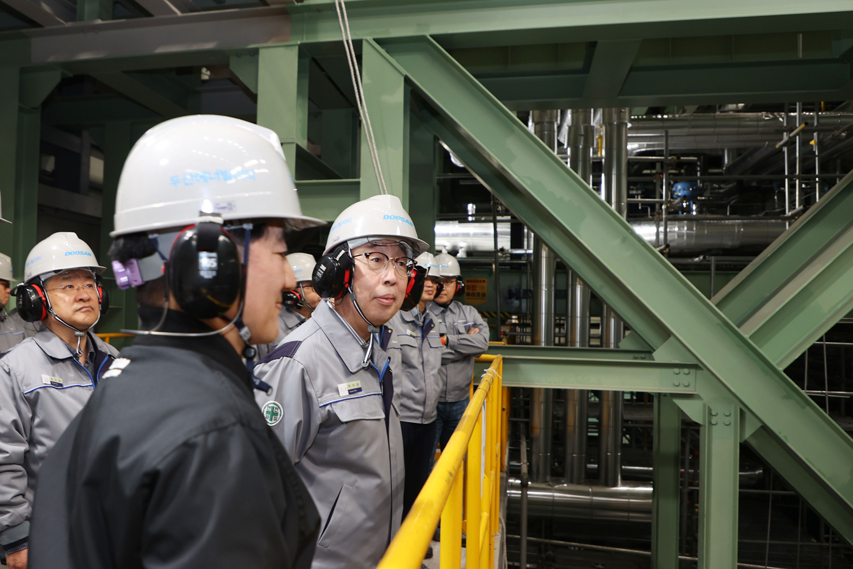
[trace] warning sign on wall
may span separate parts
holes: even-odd
[[[472,305],[479,305],[484,303],[487,298],[487,279],[473,278],[465,278],[465,303]]]

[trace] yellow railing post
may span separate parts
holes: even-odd
[[[475,569],[479,567],[480,506],[481,498],[481,487],[482,480],[480,475],[482,463],[482,412],[475,424],[472,435],[469,440],[466,463],[467,476],[466,503],[467,518],[466,523],[466,568]]]
[[[459,569],[461,565],[462,506],[463,502],[463,476],[462,469],[459,469],[455,475],[449,498],[441,515],[441,532],[440,565],[441,569]]]

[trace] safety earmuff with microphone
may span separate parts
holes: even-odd
[[[327,254],[322,256],[315,266],[312,276],[312,280],[315,290],[320,297],[338,299],[342,297],[352,282],[354,267],[353,260],[346,245],[342,244],[335,248]]]
[[[306,303],[299,291],[295,290],[288,290],[282,292],[282,304],[286,306],[292,307],[298,310],[303,308]]]
[[[465,289],[465,285],[463,280],[461,278],[457,277],[456,291],[454,296],[464,293]]]
[[[426,267],[416,264],[408,278],[407,287],[401,310],[405,311],[409,311],[413,309],[418,305],[423,294],[425,280],[428,270]]]
[[[17,299],[17,310],[22,319],[28,322],[37,322],[46,319],[51,310],[51,304],[42,280],[38,278],[38,281],[28,284],[21,283],[14,289],[13,294]],[[100,312],[100,316],[104,316],[109,311],[109,296],[102,283],[100,275],[94,274],[96,292],[98,299]]]
[[[182,310],[187,314],[197,319],[210,319],[225,313],[237,300],[243,287],[243,269],[237,245],[222,225],[221,217],[202,217],[198,223],[183,230],[174,241],[166,267],[168,286]]]

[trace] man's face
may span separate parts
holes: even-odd
[[[434,300],[442,305],[450,303],[453,299],[456,293],[457,283],[457,277],[444,277],[438,280],[443,285],[443,289],[440,295]]]
[[[393,261],[389,261],[383,270],[375,273],[368,265],[368,259],[362,254],[374,252],[382,253],[391,259],[405,257],[407,252],[398,244],[383,244],[369,243],[353,249],[352,253],[355,260],[355,268],[353,280],[353,292],[365,317],[376,326],[383,325],[398,312],[403,302],[408,279],[408,274],[399,274]]]
[[[299,289],[302,294],[304,299],[311,308],[316,308],[322,299],[316,292],[311,281],[304,281],[299,284]]]
[[[246,288],[246,297],[242,320],[251,332],[251,343],[256,344],[266,344],[274,341],[278,334],[278,317],[282,304],[282,290],[293,290],[297,284],[291,267],[286,258],[287,250],[283,228],[270,226],[262,238],[252,241],[249,248],[249,259],[247,267]]]
[[[425,279],[423,292],[420,301],[423,302],[428,302],[434,299],[437,288],[438,278],[429,276]]]
[[[0,305],[6,306],[9,300],[10,294],[10,282],[5,280],[0,280]]]
[[[79,269],[67,271],[50,278],[44,283],[45,289],[53,309],[57,316],[67,323],[79,330],[85,330],[96,322],[100,314],[100,309],[94,276],[90,270]]]

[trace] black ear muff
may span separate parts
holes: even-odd
[[[20,284],[15,289],[14,294],[17,299],[17,310],[22,319],[28,322],[37,322],[45,319],[48,314],[48,302],[43,287],[39,284]]]
[[[290,306],[299,309],[303,308],[304,304],[304,300],[299,292],[295,290],[291,290],[287,291],[283,291],[282,296],[282,303],[286,306]]]
[[[221,225],[214,222],[202,222],[197,225],[188,227],[178,235],[173,245],[167,266],[168,284],[182,310],[196,319],[207,319],[216,317],[227,311],[238,298],[242,287],[243,271],[238,252],[238,247]]]
[[[319,260],[314,269],[312,279],[315,291],[320,297],[337,299],[343,296],[347,288],[352,283],[353,269],[353,260],[344,246],[338,246]]]
[[[425,279],[428,271],[426,267],[416,265],[408,279],[407,288],[401,310],[409,311],[416,307],[419,303],[423,293]]]
[[[457,282],[455,296],[457,295],[464,294],[465,289],[465,285],[463,280],[461,278],[457,278]]]
[[[444,289],[444,285],[439,282],[436,282],[435,287],[435,293],[434,297],[437,298],[441,295]]]
[[[100,316],[102,317],[107,314],[110,305],[109,302],[109,295],[107,290],[103,286],[103,284],[99,275],[95,276],[96,289],[100,310]]]

